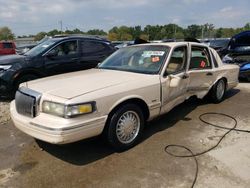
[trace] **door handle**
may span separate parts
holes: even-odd
[[[71,58],[72,61],[74,61],[78,60],[78,58]]]
[[[209,72],[205,75],[210,76],[214,75],[212,74],[214,73]]]

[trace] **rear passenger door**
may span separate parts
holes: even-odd
[[[112,53],[112,49],[109,46],[109,45],[102,41],[90,40],[82,40],[80,43],[81,50],[80,55],[80,62],[82,69],[94,68],[108,56]]]
[[[191,45],[190,60],[189,66],[188,70],[189,80],[188,92],[192,94],[192,93],[203,92],[207,92],[210,88],[213,83],[214,83],[216,76],[213,67],[210,54],[208,48],[203,46],[193,45]]]

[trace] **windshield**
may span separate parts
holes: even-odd
[[[169,51],[169,47],[165,46],[161,46],[146,45],[142,46],[133,46],[120,49],[107,58],[99,67],[101,69],[108,69],[125,71],[141,73],[150,74],[157,74],[162,66]]]
[[[35,56],[41,53],[42,52],[43,52],[52,46],[56,41],[54,40],[47,40],[45,41],[40,44],[39,44],[24,54],[24,55],[29,56]]]

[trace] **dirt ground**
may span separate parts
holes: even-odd
[[[164,152],[165,146],[169,144],[179,144],[189,147],[195,153],[200,152],[209,148],[214,145],[227,130],[223,130],[206,125],[199,120],[199,115],[208,112],[216,112],[228,114],[236,118],[238,122],[238,129],[250,130],[250,83],[241,83],[238,87],[228,92],[224,101],[219,104],[212,104],[208,103],[203,100],[196,100],[192,99],[180,105],[167,114],[158,119],[148,123],[145,129],[143,140],[139,145],[125,152],[120,153],[116,153],[99,138],[95,138],[71,144],[60,146],[48,144],[34,139],[16,129],[10,119],[8,111],[8,102],[0,102],[0,187],[80,187],[100,187],[104,188],[121,187],[141,187],[146,188],[155,187],[173,187],[182,188],[191,187],[195,172],[195,163],[193,158],[176,158],[169,155]],[[197,157],[199,168],[197,180],[195,187],[204,188],[212,188],[216,187],[225,188],[237,187],[248,188],[250,184],[250,134],[235,131],[227,135],[220,145],[209,153]],[[232,127],[233,125],[230,119],[216,115],[210,115],[205,117],[209,121],[227,127]],[[186,153],[175,148],[171,150],[176,153]]]

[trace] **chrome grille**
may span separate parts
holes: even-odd
[[[15,101],[16,109],[18,113],[29,117],[33,117],[37,116],[39,107],[40,96],[41,97],[40,93],[34,91],[24,87],[22,87],[16,92]]]

